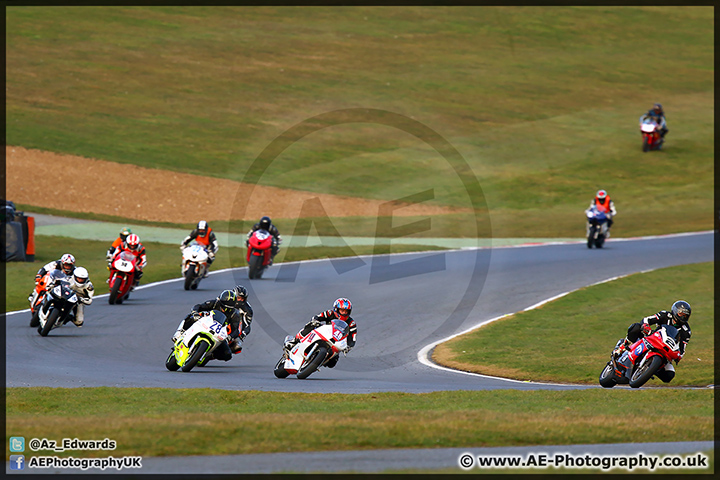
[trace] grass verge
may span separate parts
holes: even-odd
[[[65,237],[39,236],[36,240],[36,249],[35,262],[9,262],[4,265],[6,271],[5,312],[29,308],[27,297],[34,287],[35,274],[42,266],[51,261],[59,259],[63,253],[69,252],[76,256],[76,264],[87,268],[96,290],[96,294],[108,293],[107,280],[109,273],[106,266],[105,255],[111,241],[105,242],[73,239]],[[142,284],[180,277],[181,252],[177,246],[151,242],[144,243],[147,253],[148,263],[142,280]],[[276,257],[276,263],[347,256],[372,254],[375,246],[355,246],[351,248],[324,247],[282,248]],[[245,249],[237,248],[221,248],[210,271],[247,266],[244,259]],[[392,245],[392,253],[442,249],[434,246]]]
[[[613,390],[523,391],[512,390],[439,392],[420,394],[394,392],[365,394],[319,394],[197,389],[113,388],[60,388],[32,387],[6,389],[6,440],[11,436],[58,439],[67,438],[102,439],[107,437],[117,442],[116,456],[125,455],[157,456],[260,453],[298,451],[297,438],[304,438],[301,447],[305,451],[416,448],[513,446],[628,442],[628,432],[637,428],[637,417],[628,414],[628,405],[682,405],[683,409],[670,409],[642,424],[643,438],[670,438],[674,441],[701,441],[714,439],[713,390]],[[104,456],[107,452],[85,452],[90,456]],[[223,429],[217,428],[217,418],[222,418]]]
[[[661,310],[669,309],[673,302],[679,299],[687,300],[694,309],[690,321],[692,336],[683,359],[677,368],[677,374],[670,385],[706,386],[714,383],[714,276],[713,263],[709,262],[661,269],[647,273],[631,275],[617,280],[579,290],[534,310],[520,313],[487,325],[437,346],[432,357],[435,362],[454,368],[484,374],[524,380],[595,384],[617,340],[626,334],[629,325]],[[663,385],[659,380],[653,379],[648,385]]]

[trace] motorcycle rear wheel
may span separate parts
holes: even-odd
[[[314,353],[313,351],[312,356],[304,366],[298,371],[297,376],[298,379],[304,379],[310,376],[314,372],[315,372],[325,359],[327,355],[327,347],[323,346],[319,346]]]
[[[53,309],[48,316],[45,323],[44,328],[43,326],[41,330],[38,326],[40,335],[44,337],[48,335],[50,331],[55,324],[59,316],[60,312],[58,309],[54,308]]]
[[[207,351],[211,346],[209,342],[204,339],[200,339],[195,345],[195,350],[192,355],[181,368],[183,372],[189,372],[194,367],[195,367],[202,357]]]
[[[174,353],[174,349],[170,354],[165,363],[166,368],[170,371],[176,371],[180,368],[177,362]]]
[[[654,356],[650,361],[645,363],[641,368],[633,372],[632,376],[629,383],[630,387],[634,388],[638,388],[644,385],[660,368],[663,362],[659,356]]]
[[[285,357],[283,356],[277,363],[274,369],[274,375],[278,378],[285,378],[289,376],[289,373],[285,369],[283,365],[285,361]]]
[[[602,387],[607,388],[613,388],[617,384],[614,378],[614,370],[612,362],[608,362],[608,363],[601,373],[599,379],[599,383]]]

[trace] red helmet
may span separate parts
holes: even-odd
[[[129,249],[133,251],[137,249],[140,243],[139,236],[136,234],[129,234],[126,240],[126,243]]]
[[[352,309],[352,305],[350,301],[346,298],[338,298],[333,305],[333,310],[337,315],[340,320],[346,321],[349,319]]]

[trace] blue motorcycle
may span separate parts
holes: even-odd
[[[587,247],[591,249],[594,244],[596,248],[602,248],[607,237],[608,233],[608,218],[606,214],[595,207],[591,207],[586,213],[588,219],[587,230]]]

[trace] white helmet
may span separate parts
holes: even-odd
[[[73,272],[74,268],[75,258],[72,254],[67,253],[62,255],[61,260],[61,268],[63,272],[67,275],[69,275]]]
[[[75,282],[79,285],[83,285],[84,284],[88,281],[89,275],[87,270],[83,267],[77,267],[73,273]]]

